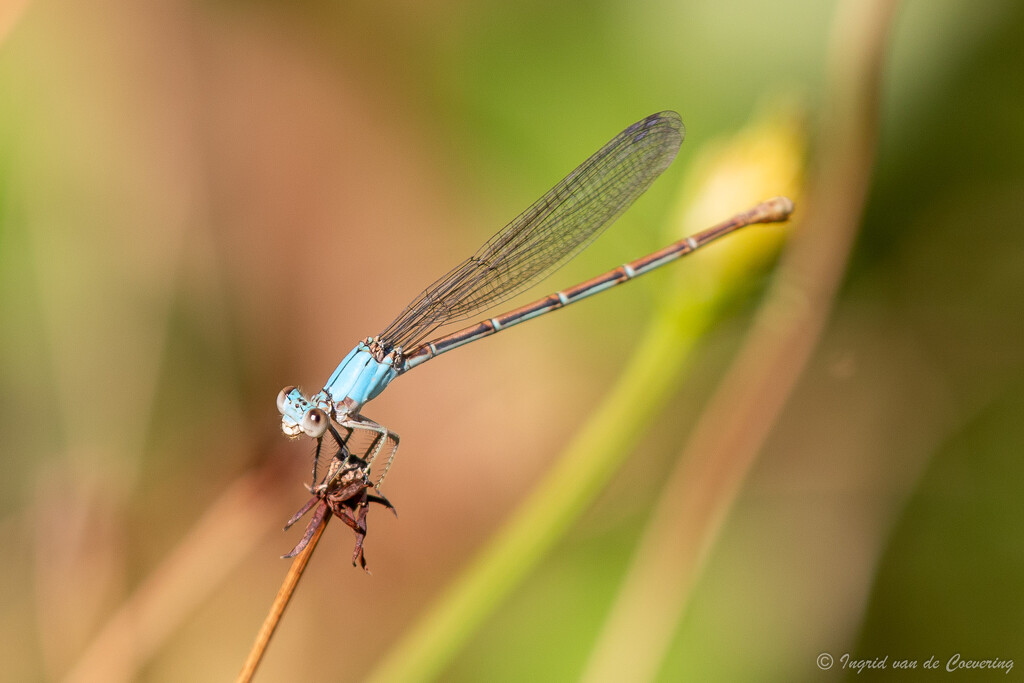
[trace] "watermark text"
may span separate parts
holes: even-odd
[[[854,656],[849,653],[843,653],[837,658],[824,651],[816,659],[817,666],[822,670],[838,669],[856,672],[858,674],[875,670],[890,670],[894,671],[909,670],[942,671],[950,673],[961,673],[987,670],[996,673],[1008,674],[1014,667],[1014,660],[1002,657],[976,658],[956,653],[944,659],[933,655],[926,660],[892,657],[888,655],[867,658]]]

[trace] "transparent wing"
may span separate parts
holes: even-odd
[[[412,348],[440,326],[463,319],[506,300],[535,284],[580,252],[632,204],[671,163],[678,151],[685,131],[678,113],[666,111],[649,116],[625,129],[484,244],[479,251],[424,290],[378,337],[386,347]]]

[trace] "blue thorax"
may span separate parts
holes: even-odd
[[[364,404],[379,395],[390,382],[400,373],[394,366],[394,355],[389,353],[378,361],[364,340],[351,350],[331,375],[323,389],[337,407],[348,399],[346,405],[353,405],[356,411]]]

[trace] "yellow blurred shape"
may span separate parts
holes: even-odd
[[[777,195],[787,196],[795,202],[798,214],[806,148],[804,125],[800,107],[792,99],[764,106],[748,126],[727,139],[711,142],[703,147],[683,180],[683,191],[668,223],[670,239],[677,239],[719,222],[764,200]],[[697,287],[707,295],[716,295],[736,281],[744,281],[745,275],[762,269],[775,257],[792,223],[760,224],[744,228],[741,234],[731,237],[688,258],[692,263],[676,271],[686,287]]]

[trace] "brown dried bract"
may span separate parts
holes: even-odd
[[[367,532],[366,520],[370,504],[376,503],[394,511],[393,505],[384,497],[370,492],[372,488],[365,462],[358,458],[344,459],[337,456],[332,462],[326,481],[330,482],[323,490],[316,490],[316,494],[292,516],[285,526],[286,531],[311,509],[317,507],[301,540],[284,558],[293,558],[307,546],[324,517],[334,514],[356,533],[356,541],[352,558],[354,567],[357,563],[368,573],[363,545]]]

